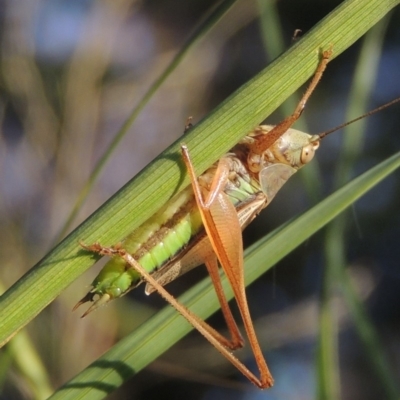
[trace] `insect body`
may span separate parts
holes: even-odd
[[[221,177],[221,164],[224,168],[225,179],[222,192],[216,194],[223,197],[223,207],[216,205],[216,218],[221,217],[226,221],[222,224],[216,222],[217,234],[224,237],[221,246],[225,247],[224,239],[235,248],[236,262],[229,260],[229,264],[233,263],[241,266],[243,258],[242,249],[241,232],[256,216],[259,212],[269,204],[282,186],[297,170],[310,161],[319,145],[319,137],[310,135],[289,128],[267,151],[259,155],[251,151],[252,145],[273,130],[273,126],[261,126],[247,136],[217,163],[198,178],[198,187],[203,198],[215,193],[214,181],[216,176]],[[191,186],[176,196],[151,218],[125,239],[121,246],[157,283],[163,286],[189,270],[206,262],[209,272],[218,275],[216,255],[211,234],[204,229],[202,216]],[[138,272],[125,257],[118,257],[118,253],[105,266],[93,282],[93,288],[76,306],[98,297],[85,314],[115,298],[121,297],[142,282],[147,281],[146,292],[150,293],[155,290],[155,285]],[[229,348],[236,348],[243,345],[243,341],[237,328],[221,290],[217,289],[227,322],[233,337],[232,343],[223,344]],[[245,308],[244,317],[251,323],[243,290],[241,308]],[[271,385],[272,379],[268,371],[265,382],[254,381],[258,386]],[[90,250],[105,251],[96,246],[85,247]],[[184,146],[183,154],[190,164],[188,152]],[[221,225],[228,231],[228,235],[221,233]],[[243,281],[238,287],[244,286]],[[229,211],[229,204],[233,209]]]
[[[265,125],[260,126],[247,136],[222,159],[228,166],[228,179],[223,190],[235,208],[242,231],[254,218],[259,212],[269,204],[282,186],[297,170],[310,161],[319,145],[319,137],[309,135],[291,128],[263,154],[258,156],[249,152],[249,147],[261,137],[268,134],[274,127]],[[205,257],[212,249],[204,229],[200,213],[197,207],[192,188],[188,187],[172,199],[153,216],[124,240],[122,246],[128,252],[163,285],[171,281],[191,269],[204,263]],[[93,288],[77,305],[93,300],[97,294],[98,297],[86,314],[101,305],[115,298],[120,297],[140,284],[144,280],[137,272],[127,267],[125,262],[118,257],[109,261],[92,283]],[[197,179],[204,193],[209,192],[217,169],[216,163]],[[153,290],[149,286],[145,289],[149,294]]]
[[[87,246],[82,244],[85,249],[112,257],[92,283],[92,289],[74,308],[88,301],[95,301],[84,315],[115,298],[119,298],[145,280],[147,293],[156,290],[175,308],[254,384],[261,388],[272,387],[273,381],[257,340],[248,308],[244,287],[242,231],[262,209],[266,207],[289,177],[312,159],[319,144],[320,136],[313,136],[289,128],[300,115],[308,98],[314,89],[324,70],[331,54],[330,50],[324,52],[320,63],[312,81],[294,113],[276,126],[259,126],[243,139],[229,152],[197,179],[186,145],[182,145],[182,155],[190,177],[192,185],[176,196],[151,218],[117,246],[106,248],[98,244]],[[231,337],[227,339],[175,300],[162,286],[200,264],[205,264],[213,282]],[[218,260],[231,284],[255,358],[260,374],[260,379],[247,369],[230,351],[243,345],[243,340],[232,315],[223,291],[218,270]]]

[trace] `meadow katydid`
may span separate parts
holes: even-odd
[[[273,379],[259,345],[255,332],[247,303],[244,284],[242,230],[269,204],[286,181],[300,168],[311,161],[322,137],[330,132],[319,135],[310,135],[290,128],[300,116],[308,99],[319,81],[331,56],[332,50],[323,51],[319,65],[309,86],[293,113],[276,126],[261,125],[246,136],[229,152],[203,174],[197,178],[187,146],[181,145],[182,155],[192,184],[173,198],[151,218],[126,238],[121,244],[111,247],[104,247],[97,243],[90,245],[81,245],[87,250],[112,257],[93,282],[91,291],[78,302],[74,309],[88,301],[94,302],[83,316],[111,300],[122,296],[140,284],[146,281],[146,293],[156,291],[180,313],[225,357],[253,383],[261,389],[273,386]],[[213,282],[230,335],[228,339],[173,298],[163,286],[187,271],[201,264],[205,264]],[[239,360],[230,351],[242,347],[244,343],[223,291],[218,270],[219,262],[232,288],[259,371],[259,377],[255,375]],[[398,99],[372,112],[392,104]]]

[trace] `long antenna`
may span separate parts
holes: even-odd
[[[378,112],[398,102],[400,102],[400,97],[399,97],[385,104],[366,113],[354,119],[340,125],[334,128],[324,132],[318,134],[319,138],[321,139],[328,135],[329,134],[345,127],[359,120],[369,116]]]

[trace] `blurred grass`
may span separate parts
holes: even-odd
[[[122,126],[116,134],[103,155],[99,160],[93,170],[89,178],[79,194],[75,203],[70,213],[55,242],[56,243],[64,237],[69,230],[72,224],[94,184],[110,158],[141,112],[146,106],[164,82],[177,68],[182,62],[184,58],[191,49],[206,33],[210,31],[213,27],[237,0],[226,0],[219,3],[215,8],[193,32],[172,60],[146,92],[138,104],[133,110]]]
[[[376,384],[380,386],[385,394],[385,398],[394,400],[400,398],[400,392],[398,383],[390,370],[376,331],[367,313],[348,276],[346,256],[347,251],[346,236],[346,230],[349,219],[349,210],[328,225],[325,235],[324,253],[326,262],[321,300],[319,345],[317,357],[317,373],[318,377],[317,398],[324,400],[334,400],[342,398],[340,380],[339,349],[339,334],[337,330],[337,321],[336,308],[332,301],[334,294],[342,291],[352,316],[355,328],[363,344],[371,366],[375,373]],[[388,15],[365,35],[353,78],[352,85],[348,98],[348,104],[345,122],[368,111],[368,101],[375,84],[379,63],[381,59],[383,42],[391,15]],[[334,185],[336,189],[341,187],[351,178],[353,167],[361,154],[365,140],[365,130],[367,121],[363,120],[344,129],[340,155],[336,163]]]
[[[236,100],[228,102],[195,129],[185,141],[197,156],[196,161],[200,171],[234,144],[240,136],[261,120],[293,90],[311,75],[316,63],[316,50],[334,42],[335,57],[362,34],[391,7],[398,3],[394,1],[383,4],[375,1],[364,2],[365,9],[361,10],[354,1],[348,1],[342,8],[341,14],[336,14],[300,42],[272,66],[270,72],[266,71],[265,82],[254,80]],[[126,188],[106,206],[104,215],[99,213],[87,222],[44,260],[28,275],[8,293],[8,299],[1,297],[2,322],[5,314],[9,322],[12,320],[13,327],[4,337],[8,336],[21,327],[55,297],[60,291],[94,261],[78,254],[77,239],[84,239],[88,241],[101,240],[103,244],[116,242],[124,236],[170,196],[177,189],[179,181],[181,188],[185,184],[180,181],[180,171],[173,167],[174,179],[171,174],[161,183],[153,183],[154,178],[159,176],[157,168],[170,167],[171,162],[160,164],[160,157],[152,169],[147,170],[147,178],[151,185],[145,179],[142,186],[137,184]],[[177,144],[163,156],[175,160]],[[140,193],[143,187],[147,188],[142,197],[131,202],[133,193]],[[125,376],[124,364],[117,363],[110,366],[122,367],[121,374]],[[342,30],[339,37],[337,33],[341,25],[346,25],[347,30]],[[144,205],[143,215],[138,212],[140,205]],[[268,101],[264,100],[266,91],[275,95],[268,95]],[[32,304],[26,304],[26,298],[33,299]],[[92,383],[101,390],[102,383]],[[81,64],[77,64],[74,70],[85,67]],[[24,90],[27,94],[31,89],[27,86]],[[75,96],[71,96],[70,103],[73,104]],[[44,162],[50,161],[47,153]],[[273,82],[273,77],[278,82],[278,87]],[[67,147],[59,143],[59,149]],[[282,80],[288,85],[279,85]],[[99,93],[94,93],[94,98],[98,97]],[[43,288],[43,292],[38,291],[38,287]],[[37,90],[33,93],[43,93]],[[123,201],[118,204],[118,198]],[[150,204],[145,204],[150,199]],[[196,136],[202,134],[206,136]]]
[[[24,383],[32,394],[32,398],[39,399],[44,399],[49,397],[55,391],[50,382],[50,377],[35,347],[26,331],[20,331],[6,348],[4,352],[0,353],[0,392],[2,392],[11,368],[14,367],[20,376],[24,378]],[[0,293],[4,292],[3,284],[0,281]]]

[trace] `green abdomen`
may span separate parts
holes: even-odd
[[[191,185],[172,199],[153,216],[125,239],[122,245],[148,272],[152,273],[164,265],[186,247],[190,245],[190,241],[204,229],[200,214],[196,204]],[[118,297],[134,287],[141,281],[141,277],[135,270],[128,268],[123,259],[115,257],[108,262],[93,282],[93,288],[92,293],[102,294],[107,293],[113,297]],[[235,181],[228,183],[225,192],[236,207],[247,201],[260,190],[258,183],[251,179],[245,174],[238,174]],[[213,177],[213,169],[209,169],[204,175],[208,173]]]

